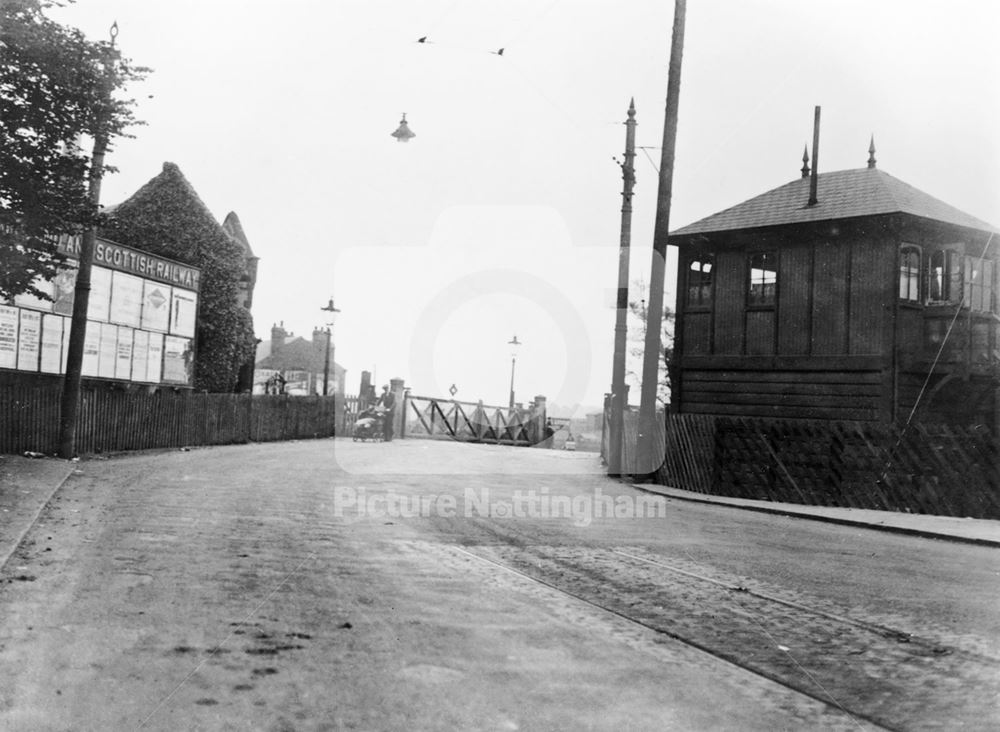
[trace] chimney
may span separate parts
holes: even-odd
[[[272,325],[271,334],[271,354],[273,355],[279,352],[284,344],[288,334],[286,332],[283,325],[283,321],[281,321],[279,325]]]
[[[821,107],[816,105],[814,115],[814,129],[813,142],[812,169],[810,179],[810,192],[808,205],[812,206],[818,204],[818,176],[819,158],[818,154],[820,121]]]
[[[312,343],[315,353],[317,353],[321,359],[325,357],[325,350],[327,346],[327,331],[322,328],[314,327],[312,334]]]

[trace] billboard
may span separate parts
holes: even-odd
[[[200,273],[199,269],[98,238],[95,246],[88,303],[82,370],[83,376],[155,384],[188,385],[192,384],[194,347],[199,297]],[[51,282],[37,281],[34,285],[52,299],[20,294],[10,303],[0,302],[0,369],[64,374],[75,291],[80,242],[78,237],[62,237],[57,248],[71,259]]]

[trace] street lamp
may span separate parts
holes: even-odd
[[[329,372],[331,359],[332,341],[332,331],[331,326],[335,324],[336,317],[340,310],[336,308],[332,296],[328,304],[320,309],[329,313],[330,322],[327,323],[326,334],[326,343],[324,367],[323,395],[328,396],[329,376]]]
[[[520,345],[523,345],[518,341],[516,333],[508,344],[510,347],[512,360],[511,365],[511,378],[510,391],[509,408],[512,410],[515,404],[514,381],[514,376],[517,350]]]

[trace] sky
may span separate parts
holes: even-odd
[[[453,384],[460,400],[507,404],[511,382],[511,338],[518,335],[514,387],[519,402],[541,394],[557,405],[599,406],[611,380],[622,180],[620,168],[629,100],[635,98],[638,128],[630,277],[638,300],[649,277],[673,10],[667,0],[242,0],[81,0],[51,15],[97,39],[117,20],[122,54],[154,71],[130,90],[144,125],[116,144],[107,161],[120,171],[104,180],[102,203],[119,203],[160,172],[165,161],[175,162],[219,221],[235,210],[260,263],[252,313],[258,337],[267,340],[274,323],[305,337],[329,321],[320,309],[332,296],[340,312],[333,327],[334,359],[348,370],[346,391],[355,394],[362,370],[372,371],[378,384],[399,376],[419,395],[444,396]],[[694,0],[688,3],[670,223],[673,230],[799,177],[803,147],[811,143],[814,105],[822,106],[820,172],[865,167],[872,134],[880,169],[987,222],[1000,225],[1000,56],[994,46],[1000,27],[1000,4],[975,0]],[[404,144],[391,137],[404,112],[416,137]],[[666,304],[673,305],[675,264],[668,256]]]

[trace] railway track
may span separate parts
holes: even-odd
[[[746,578],[727,577],[724,572],[678,557],[662,557],[640,547],[593,547],[574,542],[544,543],[509,524],[487,519],[474,520],[476,537],[453,549],[463,555],[613,615],[647,631],[652,643],[667,637],[800,693],[847,715],[859,729],[881,728],[895,730],[959,728],[993,729],[1000,721],[995,699],[1000,698],[1000,659],[978,639],[945,634],[899,622],[865,617],[861,611],[848,613],[826,606],[817,598],[789,597]]]

